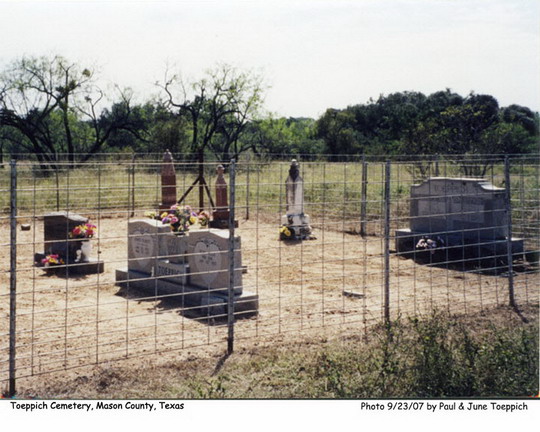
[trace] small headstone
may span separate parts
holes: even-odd
[[[88,224],[88,218],[82,216],[71,212],[60,211],[51,213],[44,215],[44,254],[36,253],[34,258],[35,262],[39,263],[48,255],[58,255],[67,266],[67,273],[82,274],[100,273],[104,271],[104,265],[103,261],[99,261],[91,258],[92,244],[92,240],[84,238],[71,238],[70,233],[78,226]]]
[[[172,154],[168,150],[164,153],[163,162],[161,168],[161,182],[162,194],[161,203],[159,207],[161,210],[168,209],[177,202],[176,187],[176,175],[173,160]]]
[[[69,234],[75,227],[88,223],[88,218],[82,216],[71,212],[60,211],[51,213],[44,215],[44,246],[45,254],[57,254],[69,261],[73,261],[76,259],[75,248],[75,241],[69,238]]]
[[[300,174],[299,165],[297,161],[293,159],[289,170],[289,174],[285,184],[286,186],[286,197],[287,203],[286,210],[286,214],[282,216],[282,222],[281,239],[290,239],[295,240],[311,238],[312,229],[310,225],[310,216],[304,213],[304,189],[303,180]]]

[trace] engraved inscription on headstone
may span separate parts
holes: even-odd
[[[204,238],[197,242],[194,248],[194,260],[197,271],[202,272],[199,276],[204,282],[205,285],[210,286],[214,281],[218,275],[218,272],[223,271],[222,264],[221,252],[214,239]]]
[[[161,238],[167,235],[172,235],[169,227],[156,220],[145,219],[143,220],[133,220],[129,222],[128,233],[129,233],[128,250],[128,266],[130,270],[135,270],[151,274],[156,258],[163,255],[163,248],[159,247]]]
[[[229,254],[228,250],[229,236],[229,231],[216,229],[210,229],[190,232],[188,239],[188,263],[190,267],[190,284],[209,289],[218,289],[226,291],[229,285]],[[242,282],[242,266],[240,238],[236,236],[235,242],[234,266],[235,264],[234,279],[235,292],[241,292]]]
[[[156,264],[155,271],[155,276],[162,280],[169,282],[185,285],[188,283],[188,268],[186,265],[182,264],[171,263],[163,260],[158,260]]]

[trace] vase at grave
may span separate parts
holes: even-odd
[[[77,245],[76,257],[75,262],[89,262],[92,250],[92,243],[90,239],[84,239],[86,240],[81,240]]]

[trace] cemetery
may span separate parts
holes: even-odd
[[[397,162],[389,182],[385,182],[385,164],[377,162],[329,165],[291,160],[268,165],[207,163],[203,182],[197,183],[198,169],[178,162],[167,151],[151,175],[142,163],[136,179],[117,187],[98,191],[100,207],[88,201],[72,202],[68,210],[45,204],[31,217],[26,209],[17,220],[17,326],[23,330],[18,337],[18,366],[23,376],[90,364],[181,350],[201,352],[220,347],[228,338],[231,311],[236,338],[243,343],[278,340],[289,335],[332,335],[369,332],[369,327],[401,315],[419,315],[438,308],[457,314],[508,304],[510,285],[517,304],[530,304],[538,300],[538,240],[535,195],[525,195],[529,200],[515,201],[511,220],[500,171],[489,178],[466,178],[453,173],[416,179]],[[9,271],[0,273],[2,298],[9,296]],[[75,196],[77,188],[87,188],[88,175],[78,184],[71,179],[71,194]],[[10,236],[10,224],[1,223],[0,236],[5,243]],[[10,247],[0,250],[4,270],[10,262]],[[8,334],[8,318],[0,319],[0,334]],[[1,302],[0,314],[9,317],[9,303]],[[134,168],[127,164],[126,175],[133,176]],[[480,257],[488,269],[477,266]],[[30,224],[31,230],[22,230],[22,224]],[[203,194],[204,208],[197,200]],[[25,195],[18,196],[24,206]]]

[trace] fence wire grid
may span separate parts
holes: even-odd
[[[538,158],[523,156],[456,159],[449,156],[431,160],[407,160],[364,157],[344,162],[299,160],[303,189],[303,211],[310,216],[311,239],[289,241],[279,237],[287,207],[287,180],[291,161],[242,160],[225,164],[225,178],[228,184],[228,223],[221,228],[227,246],[182,250],[173,254],[154,247],[149,274],[129,274],[130,283],[118,284],[118,273],[140,259],[129,254],[130,226],[134,221],[149,220],[148,212],[162,212],[162,162],[145,157],[114,161],[102,160],[74,165],[61,161],[52,168],[20,159],[0,171],[1,208],[0,223],[0,384],[13,388],[15,379],[124,359],[213,345],[222,346],[285,335],[325,331],[335,335],[367,333],[373,325],[402,316],[425,314],[436,309],[461,314],[504,305],[538,305],[540,238],[540,166]],[[97,234],[91,239],[93,259],[101,263],[103,271],[80,274],[69,269],[82,265],[81,261],[45,268],[39,264],[45,249],[45,219],[52,211],[81,215],[97,227]],[[200,163],[175,160],[176,192],[179,199],[203,172],[209,190],[197,184],[181,204],[212,213],[210,195],[215,204],[216,162]],[[168,265],[190,261],[193,256],[230,264],[217,277],[222,285],[196,289],[175,291],[175,285],[216,278],[191,266],[188,276],[156,271],[158,260]],[[422,184],[429,186],[438,180],[451,178],[486,184],[488,206],[478,207],[479,196],[465,188],[458,192],[445,188],[430,193],[428,198],[414,191]],[[187,238],[206,228],[196,222],[184,236],[161,230],[153,235]],[[224,300],[225,307],[209,308],[210,296],[215,294]],[[437,228],[436,220],[455,220],[453,227]],[[410,228],[426,223],[431,227],[423,233]],[[248,301],[232,296],[240,287]],[[206,303],[186,301],[206,294]],[[232,235],[241,241],[230,241]]]

